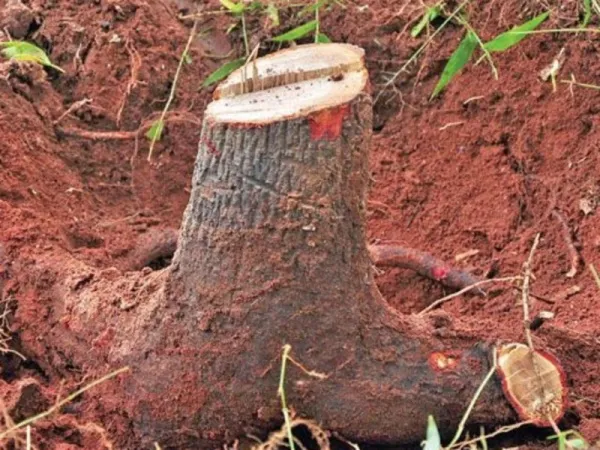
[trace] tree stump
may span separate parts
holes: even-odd
[[[105,410],[133,421],[133,430],[125,430],[130,448],[147,448],[155,440],[165,449],[214,448],[248,433],[262,435],[283,422],[277,393],[281,348],[291,344],[294,358],[328,376],[319,381],[290,366],[286,381],[289,406],[298,414],[356,441],[386,444],[417,442],[423,437],[429,413],[434,415],[442,432],[453,431],[490,366],[490,350],[474,336],[453,331],[449,318],[404,316],[391,309],[377,291],[365,239],[365,201],[369,178],[368,161],[372,124],[372,105],[362,49],[347,44],[326,44],[294,47],[257,60],[236,72],[215,91],[215,99],[207,108],[194,172],[192,190],[172,266],[161,271],[120,274],[113,270],[95,271],[80,264],[76,275],[56,285],[51,293],[53,326],[35,352],[55,367],[60,360],[96,374],[126,364],[133,370],[119,385],[102,386],[98,401]],[[470,419],[474,423],[501,423],[516,418],[497,381],[487,386]]]

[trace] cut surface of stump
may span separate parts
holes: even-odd
[[[565,374],[558,361],[549,353],[538,350],[531,350],[527,345],[514,343],[501,346],[498,351],[498,370],[506,396],[518,413],[520,418],[525,421],[532,421],[535,425],[548,427],[560,421],[566,409],[567,389]]]
[[[390,308],[377,290],[365,237],[366,192],[369,181],[368,155],[372,130],[372,105],[362,49],[344,43],[301,46],[262,58],[235,73],[220,86],[206,111],[192,183],[192,188],[172,265],[163,271],[118,274],[95,271],[80,263],[80,273],[55,283],[46,300],[51,303],[49,327],[42,341],[31,340],[41,360],[47,356],[95,374],[127,364],[133,372],[116,387],[106,386],[97,401],[107,411],[114,411],[116,422],[130,420],[121,448],[145,448],[158,441],[162,448],[214,448],[249,434],[263,436],[283,421],[277,393],[282,346],[291,344],[293,357],[328,377],[317,380],[290,366],[286,380],[288,404],[297,414],[355,441],[385,444],[420,442],[428,416],[433,414],[442,433],[451,433],[491,365],[489,347],[466,331],[454,331],[447,322],[400,314]],[[505,423],[516,418],[498,383],[488,384],[470,418],[476,423]]]

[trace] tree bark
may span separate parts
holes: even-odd
[[[90,370],[129,364],[134,371],[115,389],[106,387],[100,400],[107,410],[125,411],[135,425],[132,440],[146,447],[156,440],[164,448],[213,448],[248,433],[261,434],[282,422],[277,391],[282,346],[291,344],[293,356],[307,366],[327,375],[326,380],[315,379],[290,366],[286,380],[288,402],[296,413],[314,420],[354,441],[387,444],[418,442],[423,436],[429,414],[434,415],[442,432],[452,433],[490,366],[488,347],[473,336],[457,333],[439,316],[403,316],[390,308],[377,290],[365,238],[365,208],[372,115],[372,104],[360,49],[336,44],[336,52],[355,52],[361,64],[343,64],[333,58],[330,70],[307,70],[307,79],[269,79],[270,90],[260,90],[261,59],[249,85],[219,91],[205,118],[193,178],[192,191],[172,266],[160,272],[119,274],[112,271],[95,272],[79,264],[78,273],[52,293],[54,327],[47,333],[53,355]],[[474,423],[501,423],[516,418],[495,379],[485,390],[470,419]],[[277,94],[284,98],[253,116],[246,108]],[[274,66],[306,46],[272,59]],[[333,97],[339,83],[348,83]]]

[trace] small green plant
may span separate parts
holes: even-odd
[[[433,91],[431,98],[436,97],[467,64],[471,58],[478,44],[483,52],[482,58],[487,58],[489,62],[495,77],[497,78],[497,72],[490,54],[506,51],[519,43],[532,31],[548,18],[550,12],[545,12],[526,22],[521,25],[517,26],[506,32],[500,34],[488,42],[483,43],[475,31],[468,23],[464,17],[458,17],[457,21],[466,29],[466,34],[453,53],[444,68],[441,76]]]
[[[236,3],[230,0],[220,0],[221,3],[232,16],[240,19],[230,29],[234,28],[241,22],[245,52],[245,56],[225,63],[208,76],[200,87],[205,88],[217,83],[224,79],[237,69],[241,67],[248,61],[250,53],[248,44],[249,40],[245,13],[255,13],[267,15],[274,28],[280,26],[280,17],[279,10],[273,1],[265,5],[258,1],[246,3],[241,0]],[[303,7],[296,15],[300,18],[314,14],[314,18],[286,32],[271,38],[271,42],[280,43],[292,42],[313,34],[315,43],[328,43],[332,40],[320,30],[320,16],[323,9],[334,4],[344,7],[343,3],[339,0],[318,0],[314,3]],[[290,9],[299,5],[290,5]]]
[[[244,44],[245,53],[246,57],[250,54],[249,45],[248,35],[246,27],[246,19],[245,15],[246,11],[252,8],[256,8],[255,4],[260,2],[255,2],[248,5],[241,0],[236,3],[229,0],[220,0],[220,2],[233,16],[238,17],[242,25]]]
[[[527,36],[526,32],[534,30],[549,17],[549,12],[545,12],[526,22],[521,25],[517,26],[506,32],[500,34],[490,41],[484,44],[485,49],[490,52],[501,52],[507,50],[521,42]]]
[[[477,40],[472,32],[468,31],[460,43],[451,56],[444,68],[441,76],[432,93],[432,98],[438,95],[456,75],[469,61],[477,45]]]
[[[583,0],[583,5],[584,15],[581,24],[581,28],[586,28],[591,20],[593,11],[598,16],[600,16],[600,4],[599,0]]]
[[[0,42],[0,46],[2,55],[9,60],[33,62],[44,66],[52,68],[64,74],[64,70],[58,66],[52,63],[48,56],[42,49],[31,43],[24,41],[11,41]]]
[[[271,40],[275,42],[288,42],[297,40],[302,38],[311,33],[317,29],[317,20],[312,20],[308,22],[280,35],[273,37]]]
[[[590,447],[587,441],[577,432],[573,430],[564,430],[566,431],[561,431],[554,435],[547,437],[547,440],[557,440],[558,450],[585,450]]]
[[[303,365],[298,362],[290,355],[292,348],[290,344],[284,344],[281,359],[280,375],[277,395],[280,399],[281,404],[281,408],[285,423],[284,422],[289,447],[291,450],[295,450],[295,441],[293,435],[293,421],[286,400],[285,387],[285,383],[287,363],[289,362],[298,368],[307,375],[322,380],[328,377],[327,376],[314,370],[308,370]]]
[[[442,7],[443,3],[440,2],[431,7],[427,6],[425,7],[425,11],[419,22],[412,28],[411,32],[411,36],[414,38],[418,37],[421,33],[430,23],[441,15],[442,11]]]
[[[440,435],[434,418],[431,414],[428,417],[428,423],[426,431],[426,440],[422,443],[423,450],[441,450],[441,440]]]
[[[222,80],[232,73],[232,72],[241,67],[245,64],[246,58],[239,58],[232,61],[227,62],[221,66],[216,70],[209,75],[202,84],[202,87],[208,87]]]
[[[197,25],[198,21],[195,21],[190,33],[185,47],[180,57],[178,66],[172,82],[170,93],[164,108],[161,113],[160,118],[153,122],[146,133],[146,137],[150,140],[150,146],[147,160],[151,162],[155,143],[161,140],[165,125],[166,115],[175,96],[177,84],[180,76],[183,65],[190,62],[191,58],[189,55],[190,46],[196,34]]]

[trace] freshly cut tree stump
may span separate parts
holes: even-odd
[[[97,402],[106,410],[133,422],[133,428],[122,431],[132,448],[148,448],[156,440],[164,449],[213,448],[250,433],[260,436],[283,422],[277,391],[282,346],[290,343],[294,358],[328,376],[323,380],[312,378],[291,366],[286,374],[288,403],[297,414],[312,419],[354,441],[387,444],[421,441],[429,414],[433,414],[442,432],[452,432],[490,366],[490,350],[474,336],[450,330],[448,321],[401,315],[389,307],[377,290],[365,240],[365,199],[369,176],[368,161],[372,124],[372,104],[362,50],[349,44],[304,45],[263,58],[236,72],[220,86],[206,112],[189,201],[172,266],[162,271],[124,274],[95,271],[80,264],[79,274],[52,291],[54,325],[37,349],[38,355],[96,374],[126,364],[133,370],[119,385],[105,385]],[[504,423],[516,417],[496,380],[486,387],[470,418],[473,423]]]

